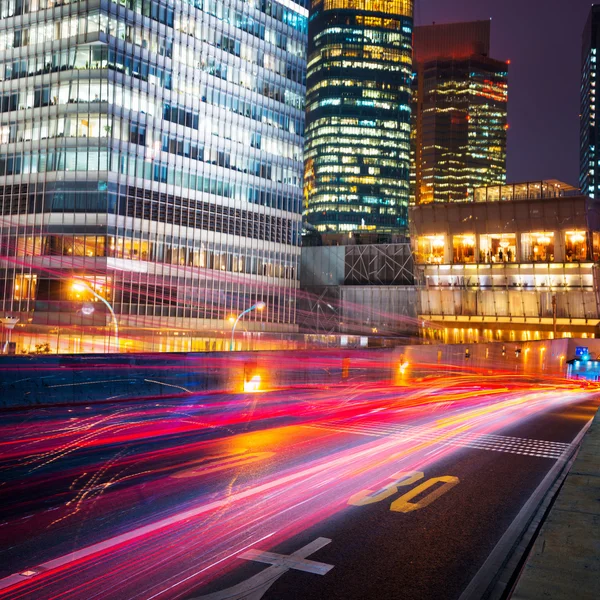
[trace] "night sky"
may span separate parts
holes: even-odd
[[[579,92],[581,36],[592,2],[588,0],[415,0],[415,24],[444,23],[492,18],[492,58],[511,61],[509,69],[509,123],[507,177],[509,182],[557,178],[577,186],[579,167]]]

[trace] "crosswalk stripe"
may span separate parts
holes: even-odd
[[[493,434],[487,434],[479,435],[471,433],[464,433],[453,438],[444,440],[443,445],[474,448],[484,450],[522,455],[543,458],[558,459],[569,445],[568,443],[538,440]],[[433,441],[437,440],[437,434],[421,426],[399,425],[395,426],[388,423],[377,422],[349,424],[345,422],[333,421],[329,423],[306,425],[308,427],[371,437],[395,436],[401,439],[409,436],[418,441]]]

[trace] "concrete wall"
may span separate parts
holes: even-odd
[[[123,400],[129,398],[151,398],[212,391],[240,392],[244,391],[244,382],[259,376],[261,389],[294,385],[298,386],[335,384],[350,381],[379,381],[389,379],[391,354],[383,351],[333,351],[304,352],[208,353],[94,355],[0,356],[0,407],[11,407]]]
[[[163,397],[213,391],[243,392],[245,382],[259,376],[261,389],[286,386],[332,385],[344,383],[409,380],[427,375],[446,375],[458,372],[509,372],[543,376],[565,376],[568,360],[574,358],[576,346],[587,346],[592,354],[600,353],[600,340],[561,339],[541,342],[409,346],[378,350],[348,350],[236,353],[209,353],[98,355],[0,356],[0,407],[21,407],[41,405],[117,401],[132,398]]]

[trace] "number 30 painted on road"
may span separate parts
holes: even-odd
[[[459,478],[452,476],[440,476],[442,477],[431,478],[404,494],[390,505],[390,511],[406,513],[418,510],[426,507],[459,483]],[[424,472],[397,473],[391,476],[393,482],[377,491],[363,490],[352,496],[348,501],[348,505],[359,506],[364,506],[382,501],[392,496],[398,492],[398,488],[408,486],[424,478]],[[438,483],[443,483],[415,503],[410,501]]]

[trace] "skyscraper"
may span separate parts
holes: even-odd
[[[381,234],[393,236],[406,234],[408,230],[410,93],[412,50],[413,0],[313,0],[311,7],[308,54],[305,165],[305,217],[322,233],[345,234],[356,232]]]
[[[598,51],[600,47],[600,5],[592,5],[583,33],[582,46],[581,97],[580,122],[580,174],[579,183],[582,193],[594,197],[599,197],[600,175],[600,139],[599,130],[600,124],[597,120],[596,101],[597,69]]]
[[[506,176],[507,81],[507,62],[489,58],[490,36],[490,21],[472,22],[416,27],[414,35],[414,65],[411,148],[411,203],[466,201],[475,187],[504,183]]]
[[[248,330],[287,331],[294,322],[301,221],[307,10],[303,0],[234,2],[186,0],[115,0],[99,3],[47,0],[26,3],[10,0],[0,2],[0,314],[20,318],[18,333],[33,340],[47,335],[52,349],[83,350],[72,327],[84,325],[93,343],[102,339],[110,318],[94,293],[111,303],[122,331],[122,349],[127,349],[127,332],[157,335],[179,329],[203,340],[191,349],[206,349],[211,332],[229,330],[228,317],[262,300],[267,307],[244,318]]]

